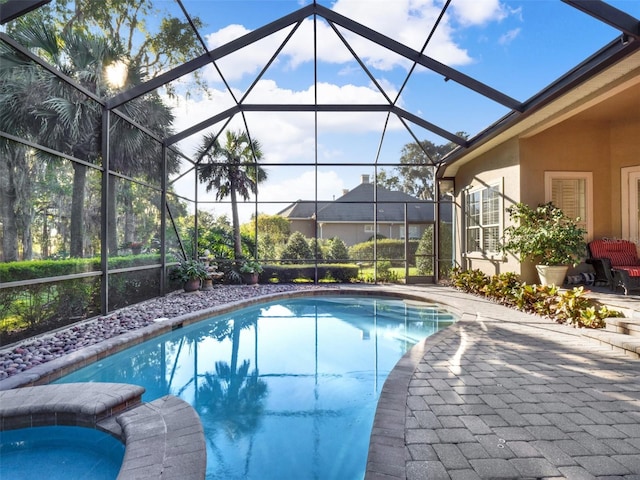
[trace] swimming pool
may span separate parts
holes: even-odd
[[[207,445],[207,479],[285,479],[290,478],[359,479],[364,477],[369,438],[379,392],[387,375],[404,353],[422,339],[454,321],[454,317],[436,306],[390,298],[329,296],[282,300],[250,307],[194,324],[153,339],[70,374],[56,382],[106,381],[138,384],[147,388],[143,400],[150,401],[170,393],[188,402],[196,409],[203,423]]]
[[[75,479],[110,480],[116,479],[122,463],[125,449],[124,444],[107,433],[88,428],[64,426],[47,426],[0,431],[0,479],[29,480],[44,478],[52,480]]]

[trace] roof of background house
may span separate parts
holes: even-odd
[[[390,190],[381,186],[370,183],[368,175],[363,175],[361,183],[356,187],[335,200],[330,202],[325,201],[317,202],[318,209],[315,217],[318,221],[331,222],[373,222],[374,212],[374,199],[377,203],[377,221],[386,223],[393,222],[404,222],[406,203],[408,220],[412,222],[433,222],[435,217],[435,204],[424,202],[417,198],[403,192]],[[314,218],[316,202],[299,200],[277,213],[290,219],[310,219]],[[450,221],[450,213],[442,220]]]

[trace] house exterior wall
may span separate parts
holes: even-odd
[[[315,235],[315,223],[313,220],[299,219],[289,219],[290,225],[290,232],[298,232],[302,233],[305,237],[309,238],[313,238]]]
[[[522,176],[527,181],[522,186],[522,202],[533,205],[545,202],[544,171],[569,171],[592,172],[594,184],[593,193],[593,230],[590,235],[594,238],[612,235],[615,216],[619,225],[620,213],[619,191],[618,193],[617,212],[612,211],[612,199],[611,136],[611,129],[608,123],[569,120],[529,138],[521,139],[521,154]]]
[[[610,153],[611,169],[612,173],[611,178],[611,206],[612,232],[620,232],[616,235],[621,235],[622,229],[621,193],[622,189],[621,180],[621,168],[636,166],[640,165],[640,119],[635,121],[628,120],[613,122],[611,126],[611,144]]]
[[[478,269],[488,275],[492,275],[509,271],[520,273],[520,264],[516,258],[511,255],[504,256],[499,251],[486,255],[475,253],[465,254],[465,219],[463,213],[466,189],[473,189],[500,182],[503,200],[502,207],[502,225],[506,220],[504,211],[510,205],[518,201],[520,197],[519,146],[517,139],[512,139],[493,149],[461,167],[458,171],[455,179],[456,189],[456,225],[460,226],[456,231],[456,242],[459,247],[456,260],[464,269]]]
[[[339,237],[345,242],[346,246],[350,246],[370,240],[374,233],[365,231],[365,223],[333,223],[323,222],[322,225],[318,230],[318,237],[324,239],[329,239],[335,237]],[[388,223],[378,222],[378,233],[386,238],[393,239],[401,239],[404,231],[404,223]],[[418,240],[425,229],[425,225],[419,225]],[[370,221],[367,225],[374,225]]]
[[[568,171],[591,172],[593,176],[593,228],[590,238],[622,237],[621,187],[621,168],[640,165],[640,121],[605,122],[584,120],[577,116],[536,134],[507,142],[461,167],[456,176],[456,186],[461,189],[474,188],[484,183],[490,183],[500,178],[504,181],[503,228],[509,224],[506,208],[518,201],[534,206],[545,201],[545,191],[544,176],[546,171]],[[496,256],[492,259],[477,255],[457,256],[464,268],[473,269],[477,268],[489,275],[507,271],[517,272],[525,282],[537,282],[535,267],[529,263],[520,264],[514,256],[508,254],[501,262]],[[457,191],[457,222],[461,227],[456,233],[456,242],[464,252],[464,220],[462,216],[463,192]],[[583,264],[576,267],[577,271],[589,270],[588,266]]]

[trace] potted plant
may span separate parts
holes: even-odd
[[[209,272],[203,263],[199,261],[191,259],[183,259],[177,267],[172,271],[172,276],[183,283],[183,287],[186,292],[194,291],[199,289],[201,280],[204,280],[208,278]]]
[[[259,275],[263,270],[262,266],[258,262],[254,260],[249,259],[244,261],[243,261],[239,269],[245,283],[248,284],[257,284]]]
[[[586,243],[584,239],[586,231],[577,224],[578,219],[572,219],[564,214],[561,209],[550,202],[538,205],[535,209],[523,203],[517,203],[506,209],[513,224],[505,228],[503,250],[517,254],[520,261],[530,260],[536,263],[536,269],[543,285],[550,284],[562,285],[569,266],[575,266],[586,252]]]

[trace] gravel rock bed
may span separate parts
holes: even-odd
[[[315,285],[280,284],[282,285],[230,286],[219,286],[210,291],[201,291],[192,293],[176,292],[124,308],[103,316],[49,333],[25,340],[0,351],[0,380],[1,380],[84,347],[92,345],[124,333],[150,325],[156,318],[170,318],[216,306],[258,296],[295,290],[306,290],[319,288]]]

